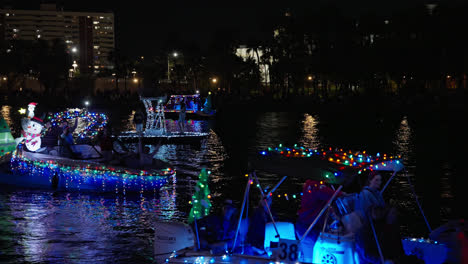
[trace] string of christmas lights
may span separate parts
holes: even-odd
[[[379,169],[379,166],[388,166],[395,162],[398,166],[401,162],[401,156],[392,156],[385,154],[381,155],[379,152],[374,156],[370,155],[364,151],[345,151],[342,149],[335,149],[331,148],[325,149],[315,149],[300,147],[296,144],[292,148],[286,147],[279,143],[279,147],[271,148],[259,152],[263,156],[279,155],[290,158],[303,158],[318,157],[322,159],[338,165],[344,165],[339,169],[344,169],[347,167],[351,167],[357,169],[361,169],[357,172],[360,174],[367,169],[373,170],[374,169]]]
[[[117,168],[96,163],[83,163],[81,167],[79,163],[72,165],[63,164],[53,160],[36,160],[30,159],[20,154],[14,153],[10,163],[12,172],[16,175],[28,176],[33,178],[38,182],[47,182],[47,180],[51,185],[54,177],[58,177],[60,185],[68,189],[92,189],[98,191],[115,191],[117,194],[121,189],[124,194],[130,191],[143,193],[151,190],[156,191],[166,183],[171,176],[175,176],[176,172],[170,168],[158,170],[132,170],[121,168]]]
[[[67,111],[59,112],[54,114],[52,118],[50,119],[52,126],[59,126],[62,122],[66,121],[71,122],[70,120],[72,120],[78,117],[85,121],[87,125],[84,129],[79,131],[77,130],[74,131],[75,136],[82,139],[85,138],[94,138],[98,133],[101,130],[107,125],[108,120],[107,116],[103,113],[99,113],[89,112],[83,109],[68,109]]]

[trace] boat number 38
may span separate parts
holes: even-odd
[[[300,241],[294,240],[280,239],[278,246],[276,250],[276,257],[280,260],[297,261],[299,253],[299,247],[298,242]]]

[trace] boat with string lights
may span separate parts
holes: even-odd
[[[209,244],[208,249],[200,243],[199,234],[206,231],[197,229],[197,224],[189,225],[182,223],[158,223],[155,227],[155,258],[168,263],[314,263],[357,264],[366,262],[362,257],[366,250],[357,245],[356,236],[361,227],[357,223],[356,213],[359,195],[352,190],[360,190],[364,178],[371,172],[381,174],[385,183],[380,192],[384,192],[396,175],[402,173],[409,177],[405,172],[405,167],[400,156],[381,154],[371,155],[364,151],[346,151],[334,148],[322,149],[313,149],[302,147],[286,147],[280,146],[266,149],[250,159],[253,170],[249,173],[239,215],[236,224],[235,235],[232,239]],[[267,202],[263,204],[269,215],[265,228],[257,232],[264,232],[264,247],[260,251],[250,245],[247,230],[250,223],[248,212],[250,187],[258,188],[264,200],[269,196],[288,199],[301,199],[302,204],[310,204],[307,199],[313,203],[317,197],[313,194],[328,188],[329,192],[319,207],[314,208],[315,215],[303,229],[297,224],[301,221],[292,222],[288,220],[274,219]],[[419,238],[403,237],[402,243],[408,263],[422,263],[441,264],[448,260],[453,251],[446,241],[436,241],[443,236],[433,233],[415,195],[416,201],[430,231],[430,238]],[[296,180],[301,179],[305,184],[299,193],[274,194],[277,188],[287,177]],[[284,176],[272,190],[263,189],[255,172],[263,171]],[[372,241],[379,250],[376,264],[387,260],[380,249],[382,241],[379,237],[382,233],[376,233],[372,220],[369,220],[374,234]],[[439,230],[447,237],[454,237],[446,234],[454,231],[446,227]],[[309,235],[313,230],[318,236],[310,241]],[[199,198],[191,202],[200,205]],[[346,190],[346,195],[341,194],[341,190]]]
[[[155,165],[143,163],[132,153],[116,153],[119,159],[105,159],[99,146],[91,144],[78,144],[41,147],[42,130],[44,126],[41,119],[35,118],[33,114],[22,119],[23,131],[22,136],[13,141],[10,130],[6,127],[1,131],[6,134],[9,144],[7,149],[11,154],[10,160],[1,164],[1,173],[0,182],[9,185],[15,185],[29,188],[34,187],[68,191],[85,191],[105,193],[118,193],[125,194],[136,193],[141,194],[145,193],[152,194],[159,190],[162,186],[175,177],[176,172],[165,164]],[[108,118],[103,114],[90,113],[84,110],[76,109],[69,110],[55,114],[49,120],[53,126],[75,119],[78,129],[74,131],[76,140],[82,142],[90,142],[105,125]],[[1,122],[6,126],[6,122]]]
[[[121,142],[136,142],[140,140],[143,142],[148,143],[160,142],[162,144],[200,144],[203,139],[207,138],[210,134],[209,132],[189,131],[167,131],[164,104],[164,99],[161,97],[140,97],[140,99],[143,103],[146,109],[147,118],[144,130],[140,132],[134,131],[124,131],[116,136]]]
[[[168,100],[164,107],[164,111],[167,117],[170,118],[177,119],[180,111],[180,103],[185,101],[186,107],[186,112],[187,118],[192,119],[210,119],[216,117],[216,110],[212,108],[212,103],[211,92],[209,92],[203,103],[199,93],[193,94],[187,94],[171,95]]]
[[[1,182],[8,184],[26,187],[50,188],[55,190],[74,191],[87,191],[103,193],[118,193],[122,194],[133,193],[138,193],[153,194],[169,181],[175,177],[176,173],[172,168],[136,169],[117,165],[113,165],[100,162],[101,156],[97,153],[89,155],[84,159],[76,159],[45,154],[26,151],[19,146],[12,156],[10,164],[11,175],[2,175]],[[82,153],[89,151],[93,148],[88,145],[75,145]]]

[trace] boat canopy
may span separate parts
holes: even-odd
[[[203,107],[201,101],[200,94],[193,94],[191,95],[171,95],[165,106],[165,111],[168,112],[179,112],[180,110],[180,103],[185,100],[186,106],[186,113],[192,113],[200,111]]]
[[[369,155],[366,151],[345,151],[342,149],[335,149],[331,148],[325,149],[313,149],[295,146],[291,148],[280,145],[279,147],[271,148],[262,151],[256,156],[250,160],[253,169],[296,178],[311,179],[322,180],[332,184],[340,184],[347,185],[355,180],[356,176],[366,171],[383,171],[396,172],[401,171],[404,167],[400,156],[391,156],[384,154]]]

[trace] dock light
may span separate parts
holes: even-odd
[[[196,94],[199,94],[199,90],[196,90]]]

